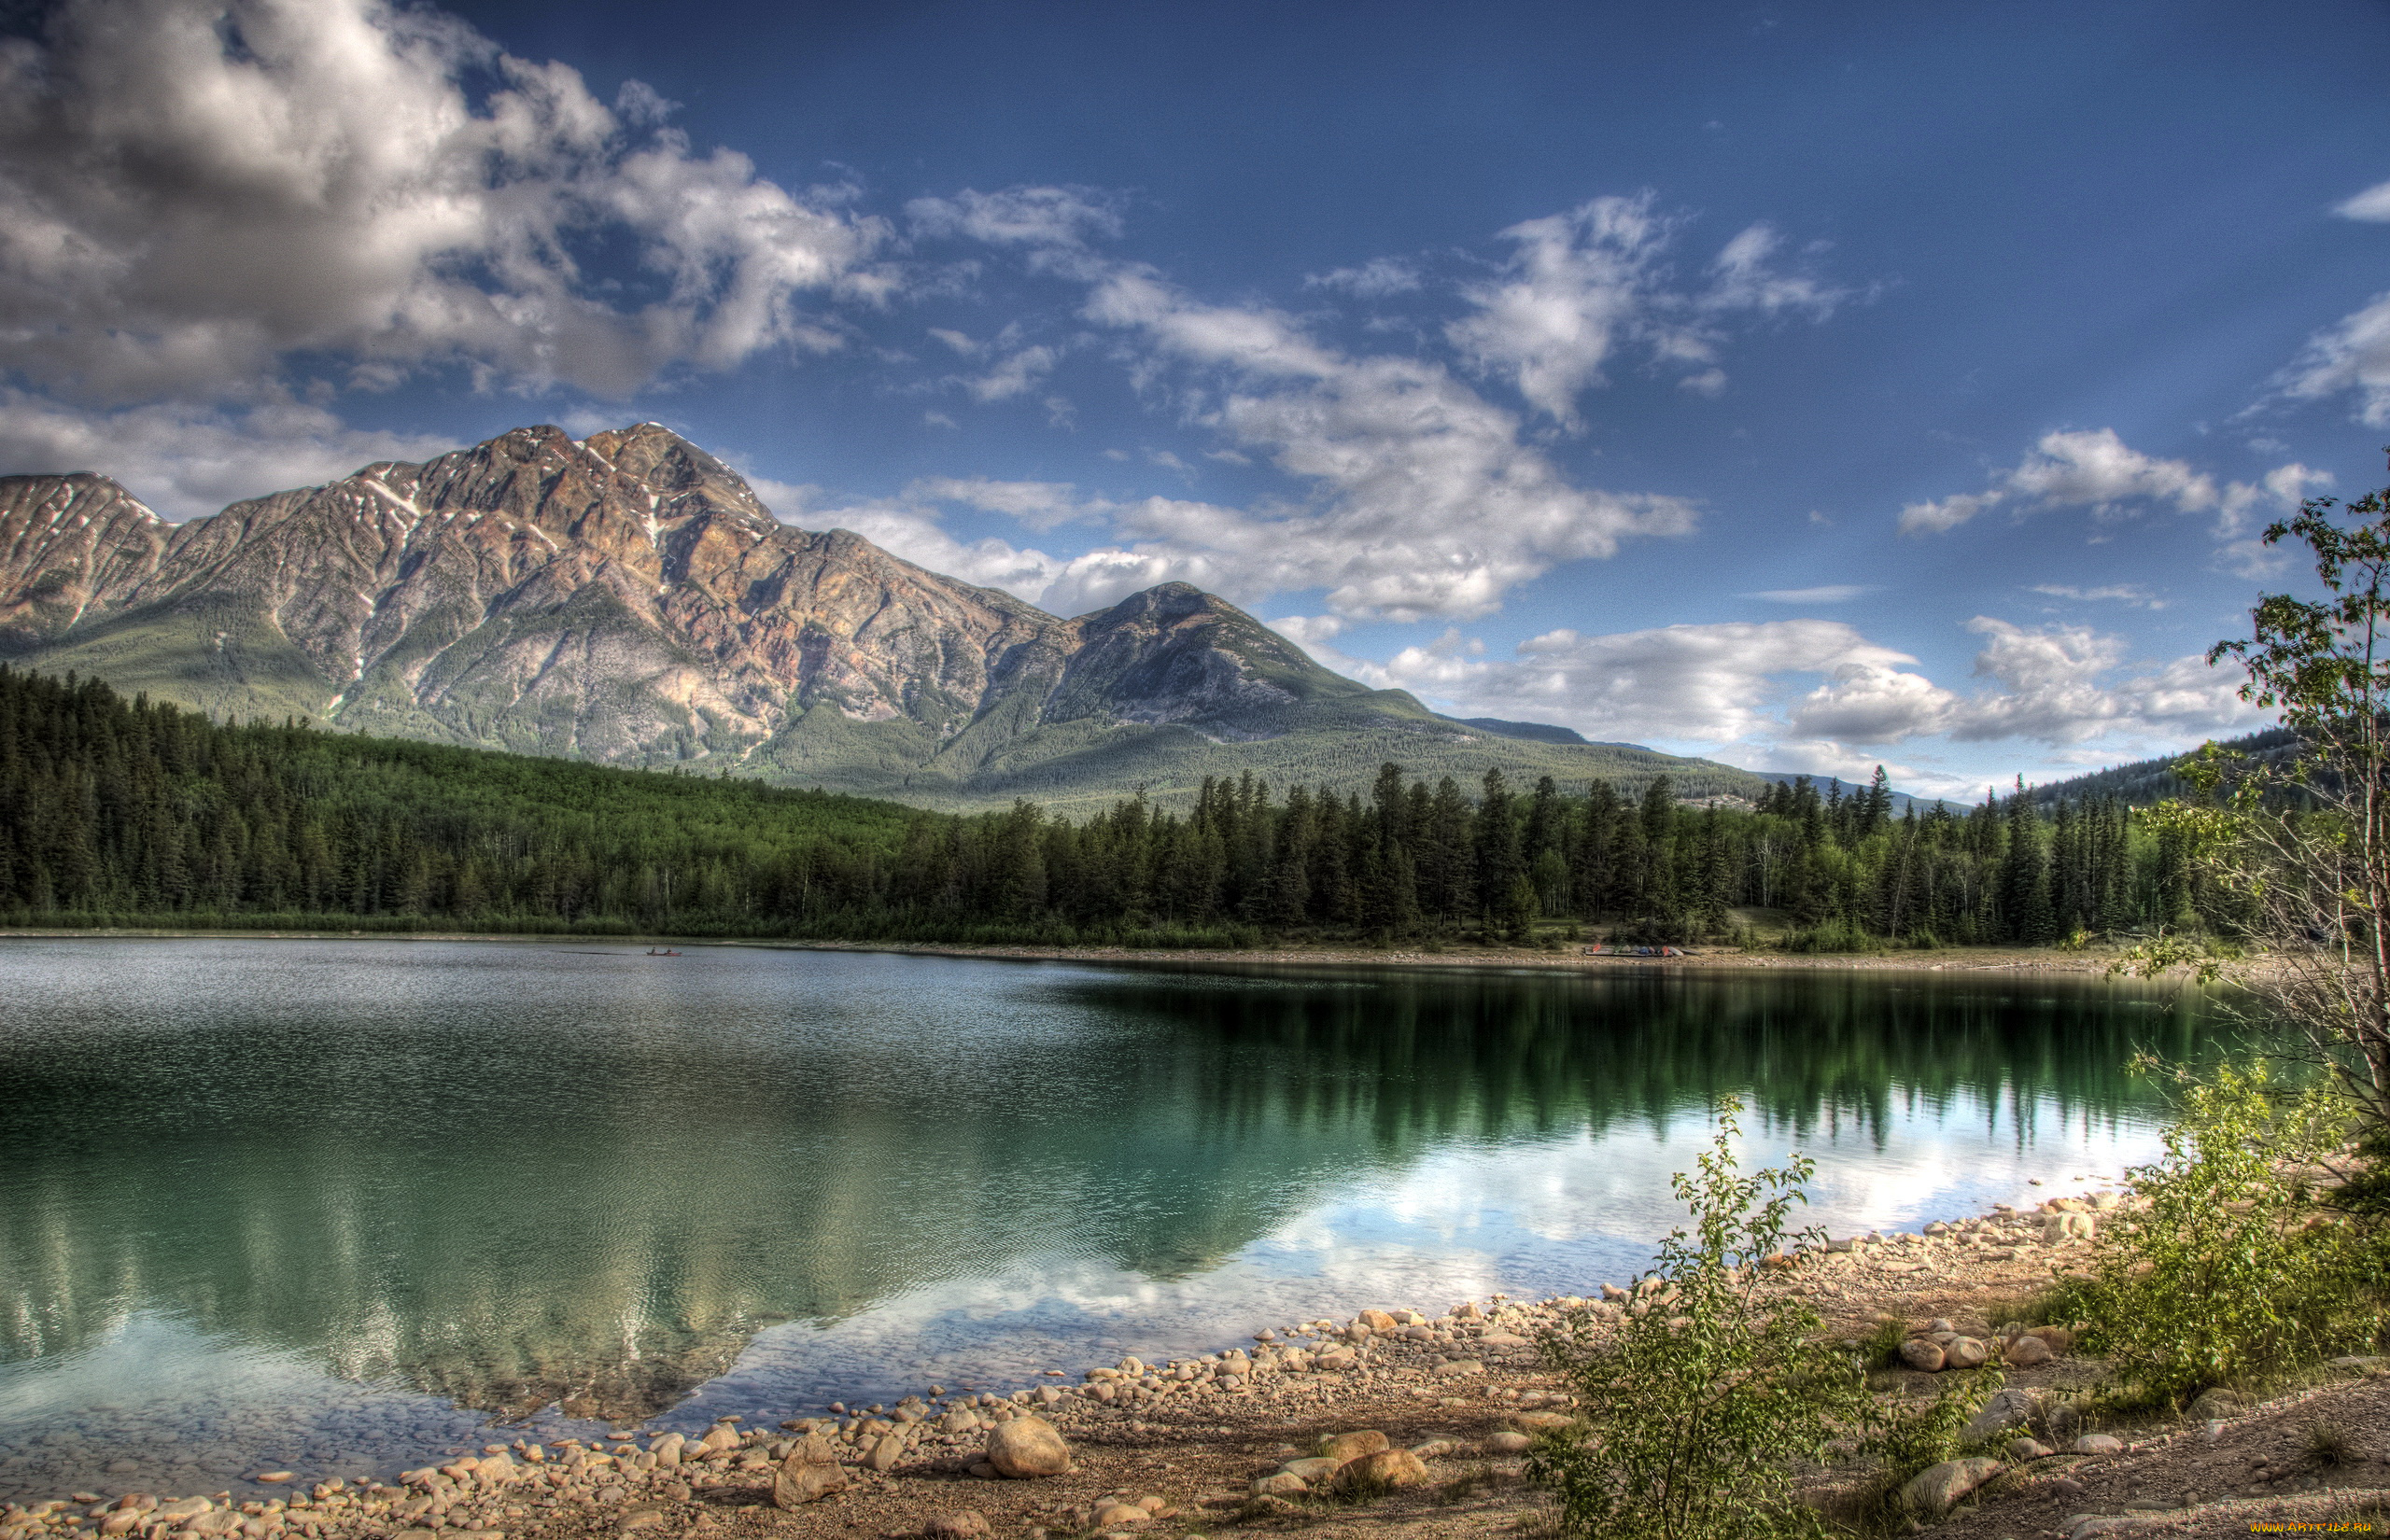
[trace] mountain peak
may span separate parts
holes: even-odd
[[[1225,601],[1183,581],[1171,581],[1130,595],[1105,609],[1080,618],[1083,623],[1104,625],[1127,623],[1145,618],[1166,623],[1206,612],[1242,614]]]
[[[704,764],[780,781],[935,802],[1032,796],[1102,801],[1139,784],[1185,790],[1202,774],[1246,769],[1282,780],[1372,773],[1388,757],[1474,777],[1492,765],[1582,776],[1549,746],[1446,733],[1414,702],[1334,675],[1236,607],[1185,581],[1163,582],[1074,621],[911,564],[849,530],[808,532],[776,522],[734,469],[668,428],[650,421],[572,438],[555,425],[529,425],[420,464],[384,462],[326,485],[274,493],[175,526],[101,475],[0,478],[0,651],[45,671],[94,673],[122,689],[238,717],[303,715],[361,731],[630,764]]]

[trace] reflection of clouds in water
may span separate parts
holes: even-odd
[[[1448,1242],[1465,1236],[1502,1249],[1504,1232],[1556,1245],[1596,1238],[1648,1245],[1684,1218],[1669,1189],[1672,1174],[1691,1169],[1710,1139],[1710,1127],[1689,1113],[1666,1123],[1479,1148],[1449,1147],[1430,1153],[1390,1182],[1381,1197],[1349,1197],[1331,1211],[1313,1211],[1280,1229],[1271,1239],[1291,1247],[1320,1246],[1357,1227],[1395,1226]],[[2038,1105],[2031,1144],[2009,1139],[2011,1117],[1971,1095],[1905,1107],[1888,1127],[1800,1140],[1747,1136],[1737,1148],[1745,1168],[1779,1164],[1797,1149],[1819,1163],[1804,1219],[1837,1233],[1907,1226],[1981,1211],[1993,1202],[2035,1198],[2029,1182],[2037,1177],[2056,1185],[2114,1178],[2126,1165],[2149,1159],[2158,1149],[2155,1125],[2142,1119],[2068,1119],[2053,1105]]]
[[[1012,1385],[1056,1367],[1072,1374],[1131,1351],[1151,1358],[1212,1351],[1321,1314],[1343,1318],[1369,1306],[1440,1311],[1464,1299],[1588,1292],[1603,1281],[1624,1281],[1648,1266],[1654,1240],[1686,1218],[1668,1183],[1708,1147],[1709,1126],[1690,1111],[1666,1122],[1529,1140],[1440,1146],[1402,1169],[1352,1175],[1216,1268],[1164,1281],[1094,1260],[1056,1255],[1024,1259],[996,1272],[909,1289],[847,1321],[776,1327],[758,1336],[734,1369],[670,1419],[683,1426],[759,1400],[795,1407],[836,1398],[876,1400],[921,1389],[933,1375],[949,1385]],[[2038,1196],[2027,1183],[2037,1176],[2060,1187],[2111,1175],[2156,1151],[2156,1129],[2145,1120],[2068,1118],[2052,1106],[2032,1107],[2032,1142],[2015,1140],[2010,1110],[1965,1096],[1899,1106],[1895,1123],[1801,1141],[1820,1169],[1795,1225],[1816,1225],[1834,1235],[1909,1227]],[[1745,1167],[1779,1164],[1796,1145],[1764,1135],[1741,1141]]]

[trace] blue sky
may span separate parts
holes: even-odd
[[[1527,718],[1753,765],[1817,768],[1949,793],[2170,750],[2254,721],[2196,655],[2241,627],[2259,588],[2298,580],[2252,537],[2303,497],[2381,485],[2390,381],[2390,7],[2365,6],[844,7],[81,0],[17,16],[0,70],[0,471],[106,470],[173,517],[546,419],[580,430],[654,417],[733,460],[793,524],[851,526],[917,560],[1073,614],[1174,577],[1227,594],[1347,672],[1460,712]]]

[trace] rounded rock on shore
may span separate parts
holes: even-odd
[[[1945,1366],[1946,1354],[1940,1346],[1926,1338],[1911,1338],[1902,1343],[1899,1353],[1903,1363],[1911,1369],[1925,1372],[1937,1372]]]
[[[1068,1444],[1051,1424],[1034,1416],[1019,1416],[998,1425],[990,1435],[986,1449],[986,1461],[1004,1476],[1017,1479],[1066,1475],[1072,1467],[1072,1452]]]
[[[1960,1335],[1941,1348],[1945,1368],[1966,1369],[1979,1367],[1989,1358],[1989,1349],[1980,1338]]]
[[[1350,1461],[1338,1469],[1335,1485],[1346,1491],[1413,1487],[1426,1484],[1430,1477],[1423,1461],[1407,1449],[1383,1449]]]
[[[1390,1441],[1381,1430],[1362,1430],[1323,1437],[1319,1445],[1319,1457],[1335,1462],[1339,1467],[1349,1462],[1390,1449]]]
[[[2033,1367],[2049,1363],[2058,1355],[2046,1340],[2037,1337],[2026,1336],[2018,1337],[2008,1346],[2003,1355],[2007,1364],[2015,1367]]]
[[[2002,1461],[1987,1458],[1970,1458],[1941,1463],[1923,1471],[1902,1488],[1902,1504],[1912,1512],[1939,1517],[1968,1493],[2005,1468]]]

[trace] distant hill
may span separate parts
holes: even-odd
[[[1496,767],[1524,785],[1548,774],[1574,791],[1596,777],[1638,786],[1665,773],[1683,794],[1758,795],[1764,783],[1745,770],[1526,723],[1463,723],[1331,672],[1234,606],[1184,583],[1167,583],[1073,619],[905,562],[848,530],[810,532],[781,525],[724,463],[652,422],[575,440],[555,427],[529,427],[422,464],[377,463],[328,485],[277,492],[181,525],[168,524],[103,475],[0,477],[0,657],[42,672],[98,676],[118,688],[243,720],[299,718],[376,735],[646,768],[677,766],[944,807],[994,806],[1023,797],[1080,812],[1143,790],[1159,803],[1184,805],[1209,776],[1365,790],[1382,762],[1472,784]]]
[[[2113,797],[2129,805],[2146,805],[2188,793],[2192,790],[2172,768],[2186,755],[2177,754],[2131,763],[2026,790],[2030,805],[2048,811],[2062,804]],[[2289,729],[2277,727],[2242,737],[2218,741],[2219,749],[2268,762],[2287,758],[2296,751],[2299,737]]]

